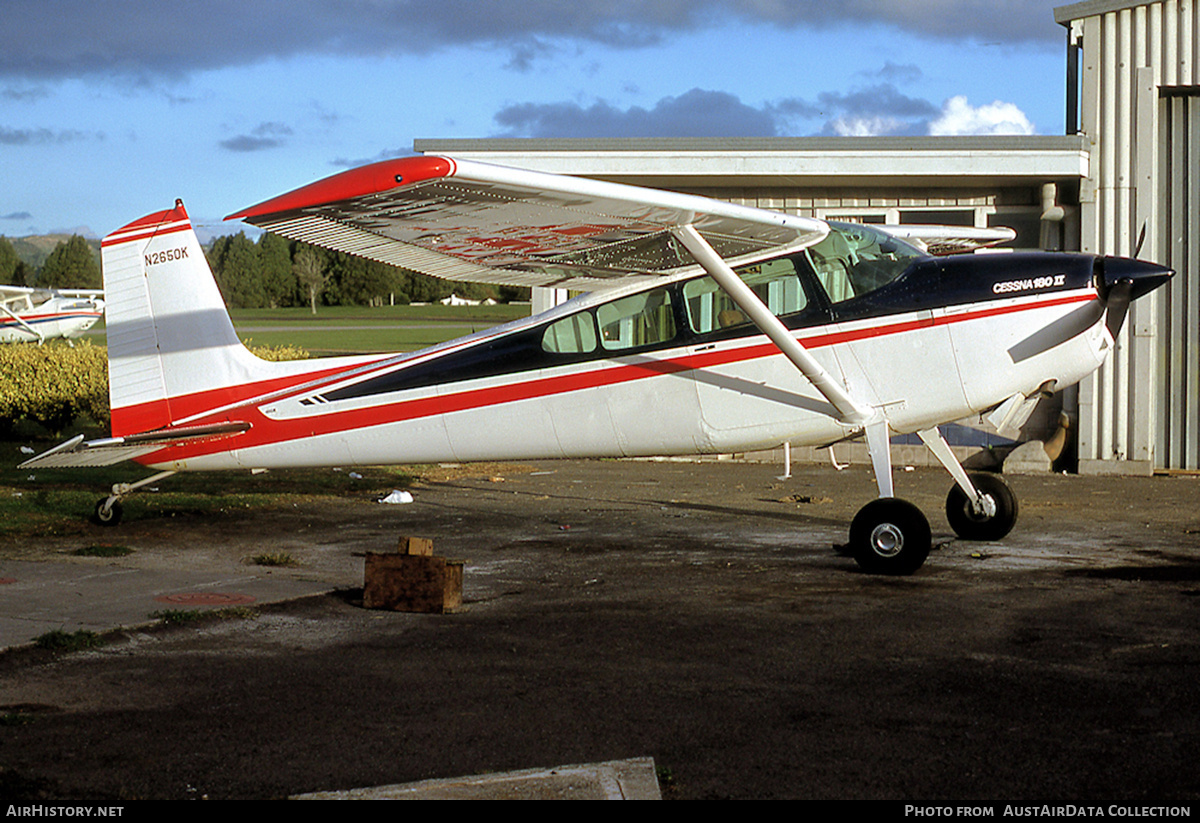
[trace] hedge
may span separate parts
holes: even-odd
[[[107,357],[106,347],[76,340],[74,347],[55,343],[43,345],[21,344],[0,345],[0,434],[7,434],[19,421],[28,420],[43,425],[55,434],[62,432],[77,418],[85,418],[107,429],[111,420],[108,393]],[[251,351],[265,360],[290,360],[308,358],[308,352],[293,346],[276,347],[252,347]]]

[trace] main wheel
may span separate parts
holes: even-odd
[[[977,514],[966,493],[956,484],[951,488],[946,501],[946,514],[951,527],[960,538],[967,540],[994,541],[1002,538],[1008,534],[1015,524],[1018,513],[1017,498],[1001,475],[988,473],[977,473],[969,476],[976,488],[994,507],[994,514]]]
[[[864,506],[853,519],[850,531],[850,547],[855,560],[865,571],[877,574],[906,575],[915,572],[925,561],[931,548],[931,532],[927,519],[915,505],[899,498],[879,498]]]
[[[94,510],[92,519],[94,523],[104,526],[116,526],[121,520],[123,513],[123,508],[119,500],[107,498],[99,499]]]

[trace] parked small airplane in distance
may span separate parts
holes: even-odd
[[[104,314],[103,290],[67,290],[45,289],[6,285],[0,285],[0,343],[25,342],[43,343],[46,339],[61,338],[72,339],[80,336],[94,325]]]
[[[72,439],[22,466],[107,465],[128,458],[161,471],[135,484],[119,484],[95,506],[98,522],[116,523],[122,496],[176,471],[490,460],[721,453],[796,444],[825,445],[863,435],[869,448],[880,496],[862,508],[850,525],[850,548],[868,572],[906,574],[922,566],[931,547],[930,525],[920,509],[893,496],[889,434],[916,432],[955,480],[945,507],[950,524],[964,540],[1000,540],[1017,520],[1017,500],[999,475],[966,473],[937,429],[941,424],[984,413],[1004,431],[1020,427],[1039,399],[1092,373],[1112,349],[1130,301],[1164,283],[1173,272],[1152,263],[1082,254],[1023,253],[930,255],[923,248],[964,248],[1012,237],[1012,232],[839,224],[675,193],[430,156],[391,160],[338,174],[231,215],[284,236],[450,279],[579,290],[587,293],[544,313],[414,353],[269,363],[252,356],[239,342],[181,202],[127,225],[103,240],[113,437],[101,440]]]

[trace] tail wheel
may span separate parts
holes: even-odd
[[[982,495],[990,500],[990,508],[994,508],[993,515],[977,513],[967,495],[957,484],[951,488],[946,501],[946,514],[951,527],[960,538],[967,540],[992,541],[1001,539],[1009,533],[1015,524],[1018,514],[1018,504],[1016,496],[1003,478],[996,474],[980,473],[970,475],[971,481]]]
[[[927,519],[915,505],[897,498],[879,498],[864,506],[853,519],[850,531],[850,547],[856,561],[863,570],[876,574],[903,575],[911,574],[921,567],[931,550],[931,532]]]
[[[92,521],[98,525],[107,526],[116,526],[121,520],[123,513],[123,507],[118,499],[105,497],[99,500],[96,505],[93,514]]]

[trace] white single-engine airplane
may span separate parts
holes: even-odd
[[[920,509],[893,496],[889,434],[916,432],[955,479],[947,503],[948,522],[965,539],[1000,539],[1015,523],[1018,502],[998,475],[965,473],[937,425],[988,412],[1001,428],[1019,427],[1039,398],[1094,371],[1112,348],[1130,301],[1167,281],[1172,271],[1150,263],[1080,254],[1028,253],[932,256],[896,236],[904,231],[925,247],[962,248],[1011,236],[1011,232],[895,227],[891,233],[866,225],[837,224],[680,194],[424,155],[388,161],[333,176],[231,215],[284,236],[454,280],[572,289],[589,292],[552,310],[415,353],[274,363],[253,357],[238,340],[182,204],[131,223],[103,240],[113,438],[83,443],[82,435],[26,462],[23,466],[106,465],[130,458],[161,472],[135,484],[119,484],[95,508],[100,523],[119,520],[121,496],[176,471],[521,459],[720,453],[795,444],[822,445],[865,435],[880,494],[852,520],[849,544],[858,563],[870,572],[908,574],[922,565],[931,547],[930,526]]]
[[[103,292],[99,290],[64,290],[32,288],[0,284],[0,343],[33,342],[40,344],[51,338],[77,338],[93,326],[104,314]]]

